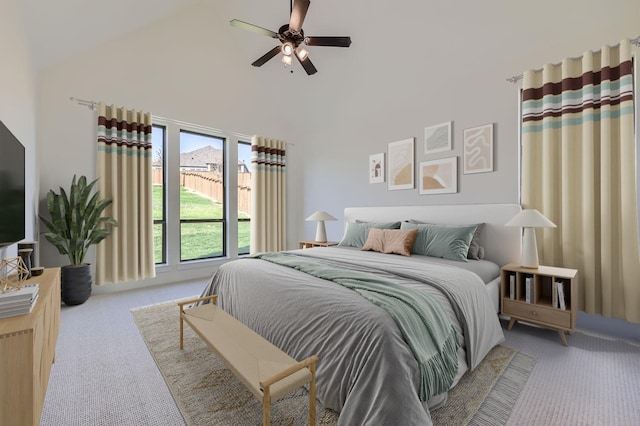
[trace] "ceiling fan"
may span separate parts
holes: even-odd
[[[248,23],[236,19],[229,21],[232,26],[255,32],[269,37],[279,39],[281,45],[275,47],[251,64],[256,67],[261,66],[281,52],[283,53],[282,62],[287,66],[291,65],[292,61],[292,55],[296,57],[308,75],[316,74],[317,70],[309,58],[308,51],[300,45],[304,44],[311,46],[349,47],[351,43],[350,37],[346,36],[305,36],[302,26],[310,4],[310,0],[292,0],[291,5],[290,22],[280,27],[277,33],[273,31]]]

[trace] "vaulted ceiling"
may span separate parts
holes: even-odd
[[[162,18],[203,0],[54,0],[16,0],[22,12],[25,31],[29,42],[34,65],[39,69],[46,67],[58,61],[91,48]]]

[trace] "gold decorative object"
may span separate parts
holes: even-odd
[[[0,263],[0,291],[4,293],[18,290],[23,286],[25,281],[29,274],[29,270],[21,257],[12,257],[10,258],[4,258]]]

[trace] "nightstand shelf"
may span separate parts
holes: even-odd
[[[338,242],[326,241],[328,242],[307,241],[299,241],[299,248],[301,249],[317,247],[325,247],[334,246],[338,245]]]
[[[563,345],[568,347],[565,332],[571,333],[576,328],[577,310],[577,299],[578,295],[577,282],[578,271],[574,269],[542,266],[536,269],[522,267],[517,264],[508,264],[501,269],[501,276],[500,301],[502,314],[511,317],[508,328],[509,331],[518,320],[538,325],[558,331]]]

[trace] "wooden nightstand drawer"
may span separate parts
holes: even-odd
[[[571,330],[571,312],[524,302],[513,301],[509,299],[503,299],[503,313],[506,315],[511,315],[534,322],[540,323],[554,327]]]

